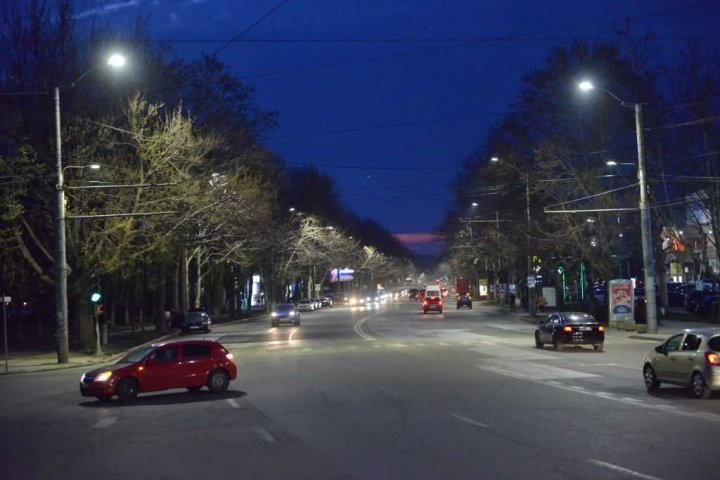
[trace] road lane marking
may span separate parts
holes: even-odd
[[[715,422],[720,422],[720,415],[707,412],[703,412],[687,411],[673,405],[653,404],[648,403],[641,399],[629,399],[632,397],[621,397],[609,392],[597,391],[593,391],[582,387],[565,385],[555,381],[546,381],[540,378],[533,378],[527,375],[496,367],[479,365],[478,367],[482,370],[518,379],[532,382],[572,392],[604,399],[643,408],[677,414],[689,417],[703,419]],[[591,375],[595,377],[599,375]]]
[[[376,385],[376,388],[383,392],[393,396],[399,396],[399,393],[395,391],[389,389],[385,387],[380,385]]]
[[[368,341],[373,341],[376,339],[375,338],[367,334],[363,331],[362,326],[368,319],[370,317],[365,317],[354,324],[353,328],[354,330],[359,336]]]
[[[116,417],[107,417],[99,420],[91,427],[94,429],[103,429],[107,428],[116,422],[119,419]]]
[[[445,346],[449,346],[451,345],[445,342],[438,342],[439,345]]]
[[[451,413],[447,414],[463,422],[482,428],[487,428],[485,429],[491,428],[487,425],[469,418],[457,414]]]
[[[291,344],[293,340],[293,336],[299,329],[295,328],[297,329],[293,329],[288,338],[288,344]]]
[[[616,472],[620,473],[637,478],[640,478],[648,480],[662,480],[658,477],[648,475],[635,471],[616,465],[605,462],[598,460],[593,459],[589,459],[588,462],[589,463],[612,470]]]
[[[273,436],[262,427],[254,427],[253,430],[262,438],[267,442],[270,443],[275,443],[276,441]]]
[[[234,408],[240,408],[240,406],[237,402],[236,400],[231,398],[232,399],[226,399],[227,402]]]

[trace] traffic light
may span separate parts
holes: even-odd
[[[102,304],[97,304],[95,308],[95,313],[98,314],[103,314],[104,312],[104,305]]]
[[[90,299],[92,303],[96,303],[96,304],[101,300],[102,296],[103,295],[99,292],[93,292]]]

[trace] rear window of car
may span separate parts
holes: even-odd
[[[567,316],[566,318],[566,322],[569,323],[581,323],[596,322],[595,318],[591,315],[575,315]]]
[[[209,345],[193,344],[187,344],[182,346],[183,358],[186,359],[200,359],[209,358],[211,353],[211,348]]]
[[[427,289],[425,294],[427,295],[425,296],[440,296],[441,294],[439,289]]]
[[[711,348],[716,351],[720,351],[720,336],[714,336],[708,340],[708,346]]]

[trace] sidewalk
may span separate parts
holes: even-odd
[[[626,335],[628,338],[651,341],[659,343],[664,341],[673,334],[688,328],[720,328],[720,325],[707,322],[698,321],[694,319],[690,320],[673,320],[658,318],[658,329],[657,333],[641,333],[634,331],[623,330],[607,327],[607,331]],[[536,317],[532,317],[521,309],[511,309],[507,307],[498,306],[497,308],[519,319],[529,323],[536,324],[540,320],[545,318],[551,311],[546,309],[543,313],[538,312]]]
[[[141,332],[137,330],[133,333],[129,327],[120,327],[109,333],[109,343],[102,346],[102,354],[98,355],[71,350],[68,363],[61,364],[57,363],[57,353],[55,345],[44,348],[27,349],[16,351],[10,349],[7,364],[7,372],[4,351],[0,348],[0,377],[7,375],[50,371],[82,367],[89,369],[96,365],[112,363],[123,357],[130,351],[140,347],[180,337],[180,332],[176,330],[162,335],[156,333],[153,325]],[[224,320],[219,316],[213,320],[214,326],[240,322],[244,323],[253,321],[263,316],[258,314],[257,316],[234,320]]]

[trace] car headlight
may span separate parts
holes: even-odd
[[[95,377],[95,381],[103,382],[107,380],[111,377],[112,373],[112,371],[104,371]]]
[[[276,318],[278,316],[277,312],[272,312],[271,315],[271,317]]]
[[[290,317],[295,316],[296,312],[294,311],[290,311],[289,314]]]

